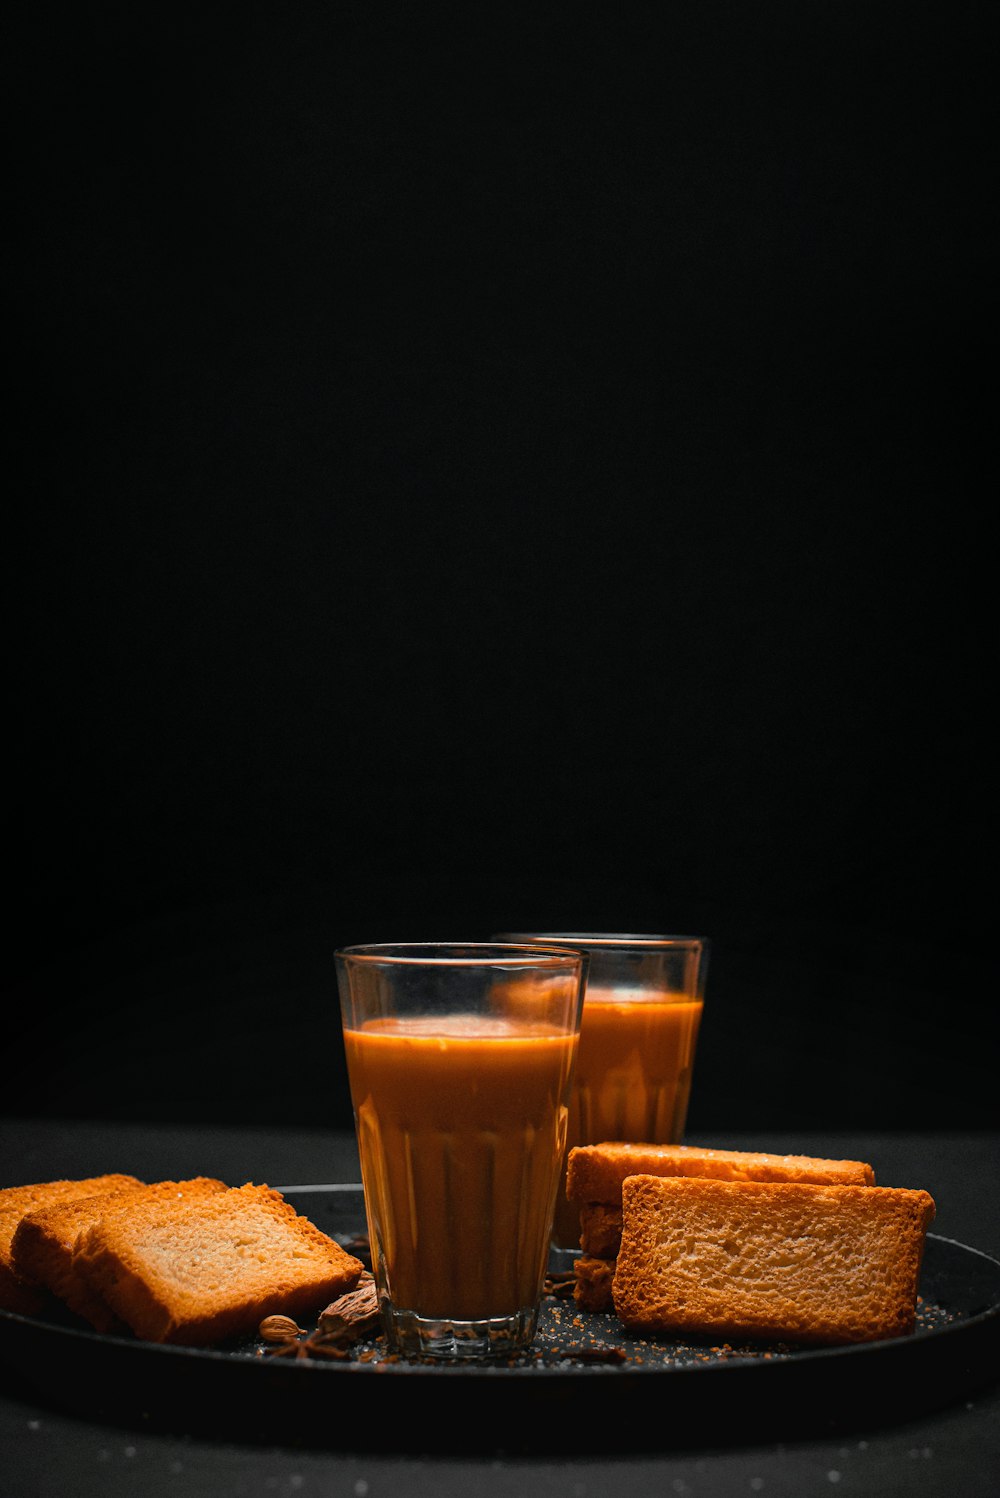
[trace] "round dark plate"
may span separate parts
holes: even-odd
[[[260,1342],[209,1350],[166,1347],[95,1333],[59,1315],[30,1317],[0,1311],[0,1360],[9,1388],[62,1409],[101,1420],[225,1438],[355,1450],[554,1452],[636,1451],[745,1440],[778,1440],[885,1425],[958,1401],[997,1378],[1000,1361],[1000,1262],[964,1244],[930,1233],[926,1242],[917,1330],[909,1337],[839,1348],[798,1350],[784,1344],[735,1346],[626,1337],[615,1316],[580,1313],[571,1300],[545,1299],[534,1349],[522,1362],[491,1364],[385,1361],[377,1342],[366,1345],[372,1361],[320,1362],[265,1356]],[[353,1185],[281,1188],[297,1210],[344,1243],[365,1231],[362,1188]]]

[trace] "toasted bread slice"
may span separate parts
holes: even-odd
[[[573,1294],[578,1304],[589,1310],[612,1310],[610,1285],[621,1240],[623,1181],[633,1174],[747,1180],[857,1184],[874,1184],[874,1170],[865,1162],[796,1155],[779,1155],[688,1146],[619,1142],[577,1147],[570,1151],[567,1178],[567,1196],[579,1206],[583,1271],[577,1266],[577,1285]],[[592,1266],[602,1262],[610,1263],[610,1273],[598,1273]]]
[[[874,1185],[875,1177],[871,1165],[860,1161],[703,1148],[698,1146],[616,1142],[580,1146],[570,1150],[567,1174],[567,1197],[573,1202],[620,1204],[623,1180],[632,1175],[686,1176],[734,1180]]]
[[[248,1184],[243,1187],[180,1201],[152,1198],[112,1212],[82,1232],[73,1261],[93,1289],[138,1337],[155,1342],[202,1346],[251,1332],[269,1313],[304,1314],[354,1287],[364,1268],[268,1186]]]
[[[613,1310],[613,1282],[616,1266],[616,1260],[593,1256],[585,1255],[574,1261],[575,1280],[574,1301],[583,1309],[596,1312],[607,1312]]]
[[[926,1231],[934,1215],[934,1201],[925,1191],[865,1186],[756,1182],[638,1175],[626,1180],[623,1190],[623,1234],[613,1285],[614,1306],[625,1327],[634,1330],[820,1344],[856,1343],[900,1336],[912,1332]]]
[[[581,1203],[579,1207],[581,1248],[584,1255],[604,1259],[614,1259],[618,1253],[622,1229],[622,1214],[620,1200],[617,1205],[609,1203]]]
[[[584,1256],[613,1259],[617,1255],[621,1234],[622,1182],[630,1175],[689,1176],[735,1180],[779,1181],[873,1185],[875,1178],[871,1165],[859,1161],[714,1149],[677,1145],[613,1142],[573,1148],[570,1152],[567,1173],[567,1196],[580,1207],[581,1247]]]
[[[12,1255],[15,1273],[45,1287],[58,1297],[73,1311],[87,1320],[99,1331],[108,1332],[121,1325],[102,1297],[97,1295],[73,1261],[79,1238],[84,1231],[120,1208],[131,1211],[137,1203],[150,1198],[189,1199],[193,1196],[224,1191],[228,1188],[220,1180],[200,1177],[180,1182],[163,1181],[148,1185],[138,1183],[98,1195],[62,1201],[29,1213],[21,1219],[13,1238]]]
[[[122,1174],[109,1174],[81,1180],[62,1180],[11,1187],[0,1190],[0,1308],[31,1315],[43,1308],[46,1302],[46,1292],[36,1281],[15,1269],[12,1256],[12,1244],[19,1223],[26,1214],[55,1204],[141,1184],[136,1177]]]

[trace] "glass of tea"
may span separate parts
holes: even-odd
[[[552,1234],[554,1209],[565,1158],[571,1077],[576,1057],[587,957],[564,947],[475,944],[357,945],[336,952],[344,1041],[359,1151],[372,1256],[384,1330],[391,1349],[410,1355],[476,1358],[510,1354],[528,1346],[534,1334]]]
[[[681,1143],[685,1129],[697,1040],[702,1013],[709,944],[701,937],[570,933],[501,935],[497,940],[576,949],[589,956],[577,1062],[571,1094],[567,1147],[612,1141]],[[560,1250],[580,1249],[579,1210],[565,1199],[565,1168],[561,1170],[552,1242]]]

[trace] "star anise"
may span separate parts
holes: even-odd
[[[284,1342],[270,1345],[264,1349],[264,1356],[275,1358],[286,1357],[296,1360],[303,1360],[312,1358],[342,1360],[350,1358],[350,1352],[343,1346],[336,1342],[326,1338],[317,1330],[301,1339],[293,1338]]]

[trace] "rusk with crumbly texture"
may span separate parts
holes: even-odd
[[[574,1287],[574,1301],[581,1309],[597,1312],[604,1312],[612,1309],[613,1280],[616,1266],[615,1260],[589,1255],[585,1255],[574,1261],[575,1282]]]
[[[622,1184],[630,1175],[685,1176],[725,1179],[874,1185],[874,1171],[867,1162],[705,1148],[692,1146],[630,1142],[609,1142],[576,1147],[569,1152],[566,1195],[580,1207],[581,1249],[585,1259],[612,1261],[612,1273],[622,1237]],[[591,1277],[574,1293],[578,1304],[590,1310],[612,1310],[609,1276]]]
[[[614,1307],[627,1329],[691,1335],[821,1344],[866,1342],[908,1334],[915,1324],[916,1300],[926,1232],[934,1214],[934,1202],[926,1191],[867,1186],[759,1182],[635,1175],[623,1187],[623,1236],[613,1284]]]
[[[621,1240],[622,1222],[621,1200],[617,1203],[581,1203],[579,1207],[580,1223],[580,1240],[582,1252],[588,1256],[611,1259],[616,1257]]]
[[[61,1180],[10,1187],[0,1190],[0,1308],[33,1315],[46,1304],[46,1292],[32,1277],[20,1274],[13,1264],[12,1247],[15,1234],[23,1216],[52,1205],[142,1184],[136,1177],[123,1174],[109,1174],[80,1180]]]
[[[620,1204],[624,1179],[632,1175],[687,1176],[733,1180],[873,1185],[876,1180],[871,1165],[860,1161],[706,1148],[695,1146],[622,1142],[611,1142],[576,1147],[569,1152],[567,1175],[567,1197],[575,1203]]]
[[[279,1312],[294,1317],[337,1298],[355,1285],[364,1267],[266,1185],[249,1185],[184,1201],[148,1200],[96,1223],[83,1233],[73,1260],[94,1290],[138,1337],[154,1342],[201,1346],[251,1332],[265,1316]]]
[[[102,1220],[114,1218],[115,1213],[132,1211],[143,1200],[161,1198],[177,1201],[228,1189],[217,1179],[200,1177],[182,1181],[162,1181],[149,1185],[138,1183],[99,1195],[62,1201],[27,1214],[19,1223],[11,1245],[15,1273],[44,1286],[99,1331],[109,1332],[121,1325],[104,1300],[97,1295],[74,1262],[74,1254],[82,1233]]]

